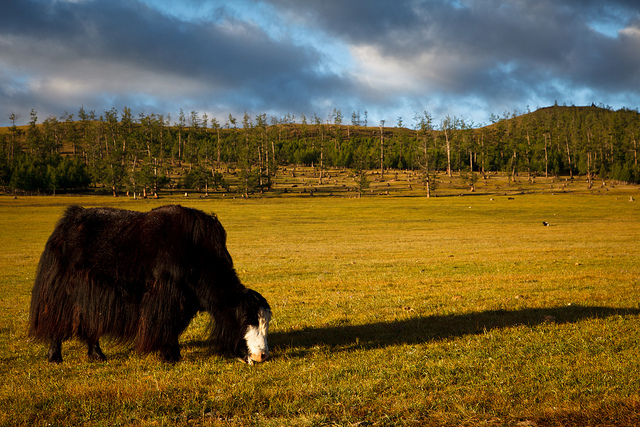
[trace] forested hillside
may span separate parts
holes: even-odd
[[[475,177],[494,172],[503,172],[511,179],[524,176],[532,180],[535,176],[582,175],[590,181],[597,178],[640,183],[640,169],[638,165],[638,140],[640,136],[640,115],[637,110],[614,110],[597,107],[567,107],[553,106],[519,115],[504,113],[501,117],[492,115],[489,126],[475,127],[459,117],[449,116],[437,123],[429,112],[418,114],[408,122],[401,118],[392,126],[383,122],[373,126],[354,111],[348,123],[340,110],[334,110],[327,118],[299,116],[270,117],[266,115],[235,117],[230,115],[223,123],[204,114],[180,112],[179,117],[140,113],[136,115],[127,107],[98,113],[81,108],[76,115],[68,114],[39,121],[36,111],[31,111],[28,125],[19,126],[19,115],[10,114],[12,126],[0,129],[0,184],[8,191],[55,193],[60,190],[103,189],[117,194],[125,191],[152,194],[164,189],[190,189],[229,191],[245,195],[270,191],[277,175],[284,166],[313,166],[321,185],[328,168],[342,168],[352,174],[357,185],[365,185],[367,171],[412,170],[428,186],[436,177],[460,173]]]

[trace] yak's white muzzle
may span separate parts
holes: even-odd
[[[269,310],[261,309],[259,313],[259,324],[249,326],[245,335],[245,339],[249,353],[247,363],[252,364],[255,362],[264,362],[269,356],[269,351],[267,341],[268,330],[271,314]]]

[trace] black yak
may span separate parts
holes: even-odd
[[[61,346],[63,341],[75,337],[87,342],[89,360],[106,360],[98,341],[104,335],[123,341],[133,341],[135,348],[142,353],[158,351],[163,361],[174,362],[180,359],[179,337],[199,310],[211,314],[211,339],[219,352],[236,357],[250,364],[266,360],[268,356],[267,335],[271,312],[269,305],[260,294],[242,285],[234,269],[231,257],[226,247],[226,232],[216,217],[195,209],[178,206],[164,206],[145,213],[109,208],[84,208],[71,205],[59,221],[47,242],[39,263],[31,299],[29,335],[50,344],[48,355],[50,363],[62,362]]]

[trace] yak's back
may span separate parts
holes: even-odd
[[[147,281],[153,273],[164,265],[173,265],[174,276],[189,265],[208,262],[223,263],[232,268],[232,260],[226,248],[226,233],[216,217],[198,210],[170,204],[147,212],[140,212],[110,208],[83,208],[79,206],[68,207],[48,241],[41,262],[44,268],[64,269],[66,274],[82,272],[98,280],[102,278],[106,281],[118,278],[129,280]]]

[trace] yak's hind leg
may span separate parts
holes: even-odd
[[[48,352],[48,359],[50,363],[61,363],[63,359],[62,360],[61,348],[62,340],[57,338],[52,338],[50,344]]]
[[[95,342],[87,340],[87,346],[88,350],[87,354],[90,361],[106,361],[107,359],[101,349],[99,344],[99,340],[95,340]]]
[[[163,361],[170,363],[174,363],[180,361],[181,357],[180,348],[177,335],[173,340],[172,338],[171,342],[164,344],[160,350],[160,356]]]

